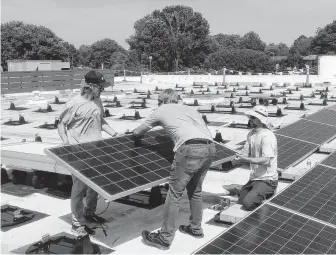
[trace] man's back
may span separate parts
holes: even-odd
[[[190,139],[207,139],[212,140],[212,136],[209,130],[205,124],[201,116],[195,108],[188,106],[177,104],[164,104],[157,109],[146,121],[144,124],[151,127],[158,125],[161,125],[173,140],[175,145],[174,151],[181,145],[186,141]]]

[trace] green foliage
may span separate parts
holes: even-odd
[[[310,54],[310,45],[313,38],[314,37],[307,37],[303,35],[301,35],[295,40],[289,51],[291,55],[295,55],[306,56]]]
[[[212,52],[215,52],[221,49],[222,48],[226,48],[230,47],[239,49],[242,45],[243,39],[241,36],[233,34],[234,35],[223,34],[222,33],[212,36],[210,36],[211,42],[210,46]]]
[[[17,21],[11,21],[1,25],[1,64],[6,70],[7,60],[19,59],[34,60],[67,60],[68,53],[63,41],[58,37],[49,29],[42,26],[38,26]]]
[[[264,51],[266,47],[266,44],[261,40],[259,35],[256,33],[252,31],[250,31],[243,36],[241,44],[241,48],[249,49],[259,51]]]
[[[104,68],[111,68],[113,63],[115,64],[116,63],[112,61],[117,57],[118,57],[120,61],[120,53],[127,55],[127,51],[112,39],[105,38],[105,39],[97,41],[90,46],[91,50],[90,65],[93,68],[100,68],[102,63],[104,63]]]
[[[201,67],[207,54],[210,53],[209,25],[199,12],[194,12],[192,8],[184,6],[178,5],[176,6],[167,6],[162,11],[158,10],[153,11],[152,13],[137,21],[134,26],[136,32],[126,41],[130,44],[130,49],[135,51],[138,56],[138,61],[144,66],[148,67],[149,63],[149,56],[152,56],[152,70],[157,71],[175,71],[179,70],[183,67]]]
[[[318,29],[316,36],[312,39],[310,47],[313,53],[316,54],[325,54],[329,55],[336,54],[336,20],[333,21],[333,22],[327,25],[322,29]]]
[[[262,52],[248,49],[242,49],[226,48],[214,53],[210,54],[205,61],[205,67],[210,68],[215,70],[219,70],[225,66],[229,69],[244,71],[266,72],[272,69],[272,64],[269,56]]]
[[[270,44],[266,46],[265,51],[268,54],[274,56],[289,56],[289,48],[285,43],[273,44],[275,43],[270,43]]]
[[[77,50],[73,44],[69,44],[68,42],[64,42],[63,44],[66,49],[67,49],[68,55],[67,61],[69,61],[70,65],[70,67],[77,67],[79,63],[79,55]]]

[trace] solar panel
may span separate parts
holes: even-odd
[[[308,142],[310,142],[321,145],[336,136],[336,125],[335,127],[319,123],[306,120],[300,120],[281,129],[274,133],[290,137]]]
[[[311,115],[304,119],[318,122],[325,124],[336,126],[336,111],[329,110],[325,109],[322,110],[317,112]]]
[[[276,134],[275,134],[277,139],[278,149],[278,169],[284,170],[293,165],[294,165],[300,161],[307,156],[313,153],[318,147],[319,146],[311,143],[298,140],[288,137],[283,136]]]
[[[333,106],[326,108],[330,110],[336,111],[336,105],[333,105]]]
[[[336,239],[336,228],[322,224],[318,222],[267,204],[265,204],[251,214],[221,234],[209,243],[194,253],[199,254],[254,254],[336,254],[336,249],[335,241]]]
[[[216,149],[216,154],[214,158],[214,162],[213,162],[212,166],[219,165],[219,164],[227,162],[235,158],[236,152],[215,142],[214,141]]]
[[[336,169],[331,168],[319,165],[318,165],[310,171],[272,199],[270,202],[307,215],[332,224],[336,225]]]
[[[331,167],[336,169],[336,152],[335,152],[331,154],[326,158],[326,159],[321,162],[322,165],[323,163],[323,165]]]
[[[109,201],[167,182],[168,178],[171,173],[171,166],[174,156],[173,149],[174,145],[170,138],[165,134],[163,129],[149,132],[141,139],[141,144],[136,144],[131,135],[116,138],[112,138],[96,141],[61,147],[50,148],[45,150],[46,154],[67,168],[73,174]],[[229,160],[235,155],[234,151],[223,147],[216,143],[216,147],[218,151],[213,166]]]

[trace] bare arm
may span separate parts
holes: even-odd
[[[237,157],[237,161],[238,160],[242,163],[249,163],[263,165],[269,165],[270,163],[271,158],[269,157],[247,157],[238,155]]]
[[[107,133],[112,136],[116,136],[117,134],[117,132],[106,122],[107,121],[103,119],[102,122],[102,130],[106,132]]]
[[[64,122],[60,121],[58,125],[58,132],[61,139],[63,143],[63,145],[69,144],[69,142],[66,129],[66,124]]]
[[[152,128],[147,126],[143,124],[141,125],[132,131],[133,135],[138,138],[141,137]]]

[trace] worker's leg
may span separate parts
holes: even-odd
[[[258,181],[252,181],[253,188],[252,189],[245,197],[241,199],[241,202],[243,206],[246,210],[250,211],[261,205],[265,199],[271,197],[274,193],[277,187],[277,181],[262,181],[256,180]]]
[[[84,207],[83,200],[87,187],[83,182],[73,175],[72,176],[73,184],[71,192],[71,204],[72,220],[72,224],[75,226],[79,226],[84,225],[84,221],[83,210]]]
[[[190,181],[187,185],[187,190],[190,206],[190,217],[189,219],[190,223],[190,227],[193,233],[201,235],[203,232],[201,225],[202,221],[203,212],[202,189],[202,185],[205,177],[211,165],[216,151],[215,147],[212,143],[211,145],[207,145],[208,147],[208,152],[203,152],[201,156],[204,156],[203,164],[200,166],[200,170],[192,177]]]
[[[95,213],[97,205],[97,203],[98,193],[89,187],[87,188],[86,199],[86,206],[84,210],[84,214],[86,215],[90,215]]]
[[[204,154],[207,150],[207,147],[203,145],[183,145],[176,151],[173,164],[172,165],[172,174],[169,181],[169,190],[166,199],[164,210],[164,218],[162,226],[160,232],[160,238],[166,243],[171,243],[174,237],[175,233],[175,222],[178,215],[179,208],[182,195],[187,185],[193,176],[198,172],[204,161]]]
[[[251,180],[250,180],[244,185],[243,186],[238,193],[239,199],[238,198],[238,203],[240,203],[240,205],[248,193],[252,190],[253,186],[253,184]],[[231,195],[231,192],[230,193]]]

